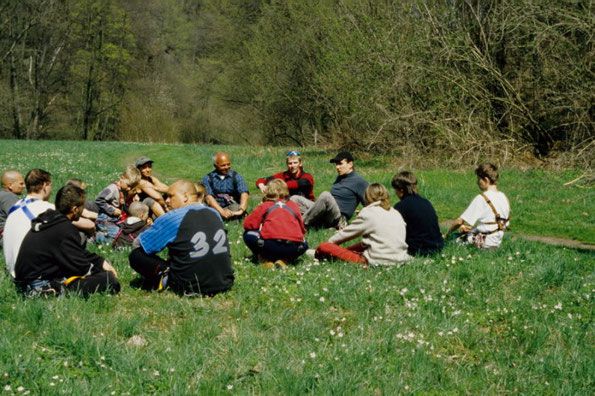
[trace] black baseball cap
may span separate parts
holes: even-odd
[[[140,156],[142,157],[137,158],[135,162],[135,167],[137,167],[137,168],[144,165],[148,163],[153,163],[154,161],[149,158],[145,156]]]
[[[347,162],[353,162],[354,160],[353,156],[348,152],[339,152],[336,156],[329,161],[331,163],[340,163],[343,159],[347,160]]]

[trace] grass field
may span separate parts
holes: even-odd
[[[282,393],[349,394],[592,394],[595,388],[593,314],[595,253],[589,251],[562,248],[510,237],[514,233],[558,236],[595,244],[593,187],[563,184],[582,174],[578,169],[557,173],[503,169],[500,185],[512,204],[512,229],[499,250],[484,252],[450,243],[440,256],[416,260],[400,268],[360,269],[346,263],[318,262],[305,258],[287,271],[267,271],[249,262],[248,250],[241,241],[241,223],[227,224],[237,282],[231,292],[211,299],[183,299],[169,293],[148,293],[129,285],[136,278],[127,263],[127,252],[114,252],[104,247],[92,247],[115,264],[124,288],[119,296],[66,297],[52,300],[22,300],[4,271],[0,272],[0,393],[12,394],[278,394]],[[245,176],[252,190],[251,208],[260,201],[253,183],[256,178],[283,169],[283,148],[263,148],[73,142],[26,142],[2,141],[1,168],[22,171],[39,166],[52,172],[55,192],[70,176],[85,179],[91,196],[116,179],[125,165],[144,153],[155,160],[154,172],[168,182],[182,177],[196,180],[211,170],[210,155],[222,148],[231,155],[233,167]],[[433,170],[416,171],[421,183],[421,193],[434,203],[441,221],[459,216],[477,191],[471,166],[467,171]],[[399,168],[398,159],[368,155],[357,159],[356,168],[367,180],[387,183]],[[328,188],[336,176],[328,153],[309,148],[303,152],[307,168],[316,178],[316,194]],[[307,237],[312,247],[331,236],[330,230],[310,232]]]

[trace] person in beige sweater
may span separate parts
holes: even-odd
[[[407,245],[405,241],[406,233],[406,225],[400,213],[390,206],[388,190],[381,184],[375,183],[368,186],[365,192],[365,201],[366,205],[352,223],[331,237],[328,242],[321,243],[316,250],[315,256],[320,259],[339,259],[361,264],[365,267],[369,265],[392,265],[401,264],[411,258],[407,253]],[[345,248],[338,245],[348,241],[362,236],[362,242]]]

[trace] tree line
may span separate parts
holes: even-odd
[[[497,154],[509,150],[526,151],[543,156],[556,150],[593,155],[593,16],[591,0],[577,0],[225,0],[4,0],[0,5],[0,137],[22,139],[76,139],[251,144],[320,145],[397,153],[450,151],[462,156],[479,151]]]

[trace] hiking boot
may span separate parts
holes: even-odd
[[[269,261],[262,263],[262,267],[266,269],[270,269],[275,268],[275,264],[272,262]]]
[[[277,268],[282,269],[286,269],[287,267],[287,265],[285,261],[278,259],[280,260],[276,260],[275,263],[274,263]]]

